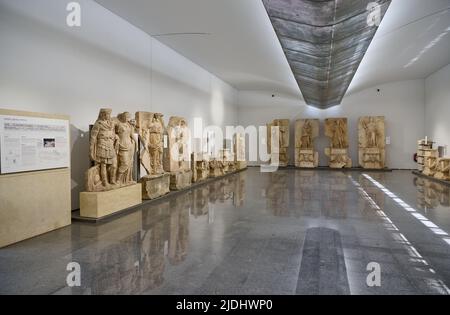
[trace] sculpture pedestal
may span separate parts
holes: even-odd
[[[224,172],[222,168],[212,168],[214,169],[210,169],[209,176],[211,178],[213,178],[220,177],[224,175]]]
[[[80,215],[83,217],[96,218],[100,218],[142,203],[142,191],[141,184],[136,184],[127,186],[108,191],[100,192],[80,192]]]
[[[296,156],[297,154],[296,167],[305,168],[314,168],[318,167],[319,161],[319,159],[318,152],[316,152],[312,149],[297,149]]]
[[[209,170],[205,169],[197,169],[196,171],[197,175],[196,182],[202,181],[207,179],[209,175]]]
[[[170,175],[170,190],[181,190],[191,186],[192,178],[192,171],[190,170],[185,170],[183,171],[171,172]]]
[[[230,162],[232,163],[228,163],[228,168],[227,172],[229,173],[237,171],[236,170],[236,163],[234,162]]]
[[[351,168],[352,164],[352,160],[349,158],[348,153],[348,149],[344,148],[343,149],[335,148],[326,148],[325,150],[325,154],[330,157],[329,166],[331,168]]]
[[[435,176],[435,170],[431,169],[430,168],[425,166],[422,173],[425,175],[433,177]]]
[[[247,168],[247,162],[245,161],[238,161],[237,160],[236,165],[237,170],[241,170]]]
[[[442,171],[438,171],[434,174],[434,178],[447,181],[450,181],[450,174],[441,172]]]
[[[155,199],[166,194],[170,192],[170,174],[165,173],[158,175],[148,175],[140,179],[140,183],[142,184],[142,198],[148,200]]]
[[[450,179],[450,158],[439,158],[437,163],[436,170],[435,175],[434,173],[434,178],[446,181],[449,181]]]
[[[378,148],[364,148],[366,149],[362,149],[362,163],[361,167],[365,168],[366,169],[383,169],[384,167],[384,158],[383,158],[381,150]]]

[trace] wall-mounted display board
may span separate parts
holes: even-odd
[[[0,173],[4,174],[61,168],[66,168],[70,167],[69,121],[66,119],[61,119],[14,115],[0,115]]]
[[[69,116],[0,109],[1,125],[1,162],[2,174],[0,174],[0,248],[71,224],[71,181],[69,140]]]

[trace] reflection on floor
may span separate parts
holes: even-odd
[[[331,171],[280,170],[276,173],[260,173],[257,167],[175,196],[100,225],[76,223],[70,226],[0,250],[0,293],[85,294],[450,294],[450,217],[449,188],[413,175],[407,171],[395,171],[391,173],[372,173]],[[71,261],[81,265],[81,286],[70,288],[66,284],[67,266]],[[380,286],[369,286],[367,280],[373,270],[366,270],[370,262],[380,265]]]

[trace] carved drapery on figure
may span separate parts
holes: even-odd
[[[149,175],[159,175],[164,173],[163,166],[163,156],[164,134],[165,129],[164,126],[163,115],[159,113],[137,112],[136,115],[136,119],[138,123],[139,136],[142,144],[142,148],[140,156],[141,164]]]
[[[423,174],[427,175],[428,176],[434,176],[437,170],[438,164],[438,158],[435,156],[426,156],[424,160],[424,165]]]
[[[243,169],[247,167],[246,158],[246,148],[245,137],[245,133],[241,133],[237,132],[234,136],[234,143],[235,161],[236,167],[238,170]]]
[[[205,180],[209,177],[209,156],[205,153],[192,153],[191,159],[192,181],[193,183]]]
[[[184,171],[190,170],[190,154],[188,146],[189,136],[189,131],[186,120],[181,117],[170,117],[169,123],[167,128],[168,142],[169,140],[167,151],[165,152],[164,163],[164,169],[169,172]]]
[[[348,127],[347,118],[330,118],[325,120],[325,135],[330,138],[330,147],[325,149],[325,153],[329,158],[329,166],[332,168],[338,168],[351,167],[352,162],[348,154],[349,141],[348,140]]]
[[[224,163],[223,160],[222,160],[215,158],[216,159],[212,159],[209,163],[209,177],[215,178],[213,177],[219,177],[225,175]]]
[[[436,169],[436,171],[434,175],[435,178],[448,181],[450,180],[450,158],[439,158],[437,162]]]
[[[168,146],[164,150],[163,166],[165,171],[170,173],[170,190],[179,190],[190,186],[192,181],[192,177],[190,155],[191,155],[190,148],[190,132],[186,120],[181,117],[170,117],[167,129]]]
[[[133,169],[134,155],[137,149],[136,139],[134,138],[135,124],[128,112],[125,112],[118,115],[118,120],[115,126],[115,130],[118,137],[118,142],[117,146],[118,154],[118,168],[117,179],[120,186],[135,184],[135,181],[133,181]]]
[[[164,172],[163,165],[163,159],[164,137],[165,130],[163,118],[163,115],[159,113],[143,112],[137,112],[136,115],[137,127],[140,140],[140,164],[145,169],[146,175],[139,179],[142,185],[143,199],[154,199],[166,194],[169,193],[170,179],[168,174]]]
[[[289,119],[276,119],[271,123],[267,124],[267,142],[268,152],[271,156],[271,163],[278,161],[280,166],[286,167],[289,163],[289,157],[288,153],[289,143],[289,127],[290,123]],[[276,129],[272,127],[278,127],[278,151],[276,148],[272,148],[272,142],[275,143],[277,142],[272,140],[275,135]]]
[[[90,135],[90,157],[95,165],[88,170],[86,176],[86,187],[87,191],[92,192],[106,191],[129,185],[135,184],[132,177],[134,153],[136,152],[136,142],[133,136],[134,132],[134,125],[128,113],[121,113],[118,118],[111,118],[112,109],[101,109],[97,120],[93,126]]]
[[[318,166],[318,152],[315,151],[314,146],[314,140],[319,134],[319,120],[315,119],[301,119],[296,121],[295,130],[295,163],[296,167],[307,168],[313,168]]]
[[[360,117],[358,127],[359,149],[359,163],[361,167],[368,169],[381,169],[385,167],[385,118],[382,116],[371,116],[367,117]]]
[[[347,120],[341,119],[335,119],[331,125],[332,143],[332,148],[339,149],[349,148],[348,147],[348,139],[347,124]]]

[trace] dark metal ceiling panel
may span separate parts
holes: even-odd
[[[377,30],[379,23],[368,23],[368,17],[375,17],[380,23],[390,4],[391,0],[262,0],[280,42],[292,71],[307,104],[320,108],[326,108],[340,104]]]

